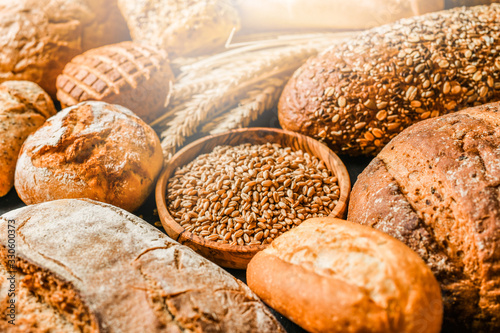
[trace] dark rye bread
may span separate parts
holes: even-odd
[[[500,99],[500,26],[500,5],[494,4],[489,6],[465,7],[411,18],[370,30],[335,46],[313,58],[296,71],[284,89],[279,104],[279,121],[284,129],[296,131],[326,142],[337,152],[354,155],[363,154],[375,154],[396,135],[405,128],[419,121]]]
[[[19,299],[17,304],[20,309],[36,308],[44,310],[47,316],[22,311],[17,318],[25,324],[26,332],[46,332],[37,326],[41,323],[55,332],[65,331],[61,325],[67,323],[84,332],[284,332],[281,326],[264,305],[245,285],[214,264],[175,242],[142,220],[118,208],[94,201],[73,199],[56,201],[27,207],[6,214],[0,218],[0,260],[5,264],[5,249],[7,245],[7,220],[15,220],[16,230],[16,253],[19,260],[18,269],[19,292],[28,295]],[[0,319],[0,328],[7,326],[2,315]]]
[[[445,326],[451,331],[464,331],[464,327],[473,332],[498,332],[500,328],[500,204],[499,200],[500,172],[500,103],[492,103],[415,124],[393,139],[360,175],[352,190],[348,219],[383,231],[404,242],[419,254],[430,267],[441,284],[445,309]]]

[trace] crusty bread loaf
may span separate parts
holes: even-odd
[[[65,67],[62,74],[57,78],[57,97],[63,107],[71,106],[87,100],[96,100],[121,105],[128,108],[146,122],[156,119],[165,108],[171,84],[174,79],[166,53],[149,46],[132,42],[124,42],[110,45],[90,50],[72,59]]]
[[[472,106],[500,99],[500,60],[496,55],[500,46],[500,32],[497,28],[500,17],[500,5],[496,4],[490,6],[464,7],[402,20],[392,24],[370,30],[335,46],[316,57],[312,58],[295,73],[286,86],[279,102],[279,121],[283,128],[300,132],[329,143],[336,152],[352,154],[376,154],[392,138],[403,129],[418,121]]]
[[[236,0],[236,5],[241,17],[242,30],[250,31],[288,30],[311,29],[365,29],[393,22],[399,19],[427,13],[444,9],[444,0],[360,0],[356,1],[336,0],[251,0]]]
[[[6,302],[11,299],[5,292],[6,285],[2,283],[0,287],[0,328],[2,332],[99,332],[104,333],[125,332],[130,333],[181,332],[284,332],[280,324],[252,292],[242,283],[214,264],[196,254],[190,249],[177,243],[144,221],[122,210],[107,204],[85,200],[70,199],[51,202],[23,208],[0,216],[0,261],[4,268],[0,273],[0,281],[5,281],[5,272],[10,269],[8,259],[10,239],[15,239],[17,308],[16,327],[5,322]],[[9,238],[8,234],[16,235]]]
[[[175,0],[118,0],[119,7],[127,23],[134,41],[143,42],[165,49],[170,53],[176,55],[192,55],[206,53],[223,45],[228,38],[233,28],[239,29],[239,16],[231,0],[199,0],[195,1]]]
[[[56,90],[55,83],[65,64],[75,56],[88,48],[121,41],[130,38],[123,19],[119,20],[119,15],[115,0],[105,1],[105,5],[97,5],[95,0],[0,0],[0,35],[3,36],[0,41],[0,81],[11,80],[27,80],[35,82],[55,98]]]
[[[52,101],[48,95],[35,83],[27,81],[7,81],[0,84],[0,197],[6,195],[14,185],[14,174],[19,152],[24,141],[27,137],[44,123],[47,118],[54,115],[56,111]]]
[[[352,190],[348,219],[383,231],[401,240],[418,253],[435,273],[443,291],[445,310],[445,326],[451,332],[465,332],[467,327],[470,332],[498,332],[500,328],[500,207],[498,191],[500,180],[500,110],[500,103],[493,103],[416,124],[405,130],[390,142],[360,175]]]
[[[64,109],[50,119],[26,140],[20,152],[15,175],[15,187],[20,198],[28,205],[62,198],[88,198],[109,203],[132,212],[142,204],[154,187],[156,179],[163,165],[163,158],[159,139],[151,128],[126,108],[101,102],[83,102],[75,106]]]
[[[432,333],[440,332],[442,316],[442,304],[439,286],[429,269],[417,255],[402,243],[378,231],[346,221],[330,218],[316,218],[307,220],[297,227],[277,238],[264,250],[258,253],[249,263],[247,273],[247,281],[250,288],[272,307],[310,332],[331,332],[348,333],[367,332],[394,333],[398,332],[413,333],[421,332]]]

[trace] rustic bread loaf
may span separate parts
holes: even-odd
[[[395,333],[440,332],[442,316],[442,304],[439,286],[432,273],[418,256],[402,243],[378,231],[349,222],[331,218],[316,218],[307,220],[297,227],[275,239],[266,249],[260,252],[249,262],[247,273],[247,281],[250,288],[272,307],[310,332],[337,332],[347,333],[366,332]]]
[[[116,19],[113,23],[109,19],[119,16],[115,1],[105,1],[105,5],[96,6],[95,0],[0,0],[0,35],[3,36],[0,41],[0,81],[11,80],[27,80],[35,82],[55,98],[56,90],[55,83],[65,64],[87,48],[124,40],[129,37],[125,24]]]
[[[433,271],[441,285],[444,297],[446,326],[453,332],[462,331],[467,328],[472,332],[498,332],[500,328],[500,205],[498,191],[500,180],[499,162],[500,158],[500,103],[493,103],[416,124],[405,130],[391,141],[359,176],[351,194],[348,219],[383,231],[404,242],[424,259]]]
[[[163,165],[163,158],[159,139],[152,129],[129,110],[117,105],[113,105],[102,102],[83,102],[75,106],[64,109],[50,119],[26,140],[20,152],[15,175],[15,186],[20,199],[28,205],[62,198],[88,198],[109,203],[132,212],[142,204],[154,187],[156,179]]]
[[[0,218],[0,261],[4,266],[4,272],[10,269],[8,258],[9,251],[8,230],[15,232],[15,248],[18,289],[16,324],[25,326],[24,332],[53,332],[65,332],[68,326],[79,332],[128,332],[132,333],[183,332],[284,332],[279,323],[253,293],[242,283],[214,264],[196,254],[190,249],[177,243],[142,220],[118,208],[94,201],[69,199],[50,202],[23,208],[6,214]],[[3,314],[0,318],[0,328],[8,326],[3,332],[10,333],[17,328],[4,322],[6,318]],[[5,314],[6,292],[0,291],[0,311]],[[2,282],[0,290],[6,288]]]
[[[231,0],[199,0],[195,1],[177,0],[138,0],[134,1],[124,0],[118,0],[118,5],[127,23],[134,41],[143,42],[162,48],[175,55],[186,55],[203,54],[223,45],[228,38],[232,30],[239,28],[239,16]]]
[[[375,154],[392,138],[403,129],[418,121],[458,110],[466,107],[500,99],[500,58],[496,57],[500,46],[500,32],[497,28],[500,17],[500,5],[495,4],[490,6],[480,6],[469,8],[459,8],[402,20],[392,24],[370,30],[340,44],[311,59],[296,72],[286,86],[279,102],[279,121],[283,128],[300,132],[329,143],[336,152],[352,154]]]
[[[0,84],[0,197],[6,195],[14,185],[14,174],[19,152],[24,141],[27,137],[44,123],[47,118],[54,115],[56,111],[52,101],[48,95],[35,83],[27,81],[7,81]]]
[[[118,44],[110,45],[88,51],[75,57],[65,67],[62,74],[57,78],[57,97],[63,107],[71,106],[87,100],[96,100],[121,105],[130,109],[146,122],[154,120],[164,109],[168,96],[171,83],[174,79],[166,53],[145,45],[132,42],[123,42]]]
[[[399,19],[445,9],[443,0],[368,0],[356,1],[334,0],[251,0],[236,0],[236,5],[241,17],[242,30],[252,31],[286,30],[309,29],[365,29],[393,22]]]

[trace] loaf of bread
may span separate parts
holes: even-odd
[[[175,0],[118,0],[119,7],[127,23],[134,41],[143,42],[165,49],[170,53],[176,55],[189,55],[204,54],[224,45],[232,30],[239,28],[239,16],[231,0],[199,0],[195,1]]]
[[[166,53],[149,46],[132,42],[123,42],[118,44],[108,45],[90,50],[72,59],[65,67],[62,73],[57,79],[57,97],[63,107],[71,106],[87,100],[96,100],[121,105],[131,110],[142,119],[147,122],[154,120],[164,110],[174,76],[170,68]]]
[[[174,241],[141,219],[113,206],[89,200],[68,199],[50,202],[15,210],[0,217],[0,274],[0,331],[7,333],[20,332],[99,332],[103,333],[208,332],[270,332],[285,333],[281,326],[269,311],[245,285],[214,264]],[[16,309],[15,326],[7,322],[11,297],[6,292],[10,284],[5,277],[12,268],[16,269],[15,305]],[[16,261],[10,261],[9,255],[15,255]]]
[[[54,115],[56,110],[51,99],[37,84],[27,81],[7,81],[0,84],[0,197],[6,195],[14,185],[14,174],[19,152],[24,141],[27,137],[44,123],[46,119]]]
[[[121,41],[130,38],[126,26],[117,9],[116,0],[103,1],[89,0],[0,0],[0,35],[3,36],[0,40],[0,82],[7,80],[29,80],[38,84],[54,98],[56,93],[55,81],[65,65],[75,56],[88,48]]]
[[[27,204],[34,204],[52,200],[68,198],[87,198],[109,203],[132,212],[143,203],[154,187],[156,179],[163,165],[163,158],[159,138],[151,128],[126,108],[101,102],[83,102],[75,106],[64,109],[50,119],[26,140],[20,151],[15,174],[15,187],[21,200]]]
[[[500,204],[498,192],[500,181],[500,103],[492,103],[415,124],[393,139],[360,175],[352,190],[348,218],[351,221],[374,227],[404,242],[421,256],[430,267],[441,284],[445,308],[445,326],[452,332],[465,332],[467,327],[470,332],[500,332]]]
[[[444,0],[363,0],[359,1],[331,0],[251,0],[236,0],[236,5],[241,17],[242,30],[249,31],[288,30],[313,29],[365,29],[393,22],[399,19],[441,10],[444,10]]]
[[[247,281],[250,288],[269,305],[308,331],[313,332],[322,332],[355,333],[361,332],[382,333],[415,333],[419,332],[440,333],[442,317],[442,302],[439,286],[430,270],[418,256],[402,243],[378,231],[346,221],[332,218],[316,218],[307,220],[300,225],[277,238],[264,250],[258,253],[249,263],[247,273]]]
[[[495,4],[490,6],[464,7],[402,20],[392,24],[370,30],[340,44],[311,59],[296,72],[287,84],[279,101],[279,121],[283,128],[300,132],[325,141],[338,153],[355,155],[360,154],[375,154],[400,131],[418,121],[473,106],[500,99],[500,59],[496,54],[500,46],[500,32],[497,28],[500,17],[500,5]]]

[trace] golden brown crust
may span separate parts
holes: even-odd
[[[34,272],[45,272],[49,280],[54,278],[67,283],[60,289],[55,288],[55,292],[62,292],[70,304],[78,305],[73,298],[79,296],[95,321],[99,332],[113,333],[124,332],[138,333],[181,332],[245,332],[284,333],[283,328],[259,299],[249,288],[219,267],[169,238],[144,221],[122,210],[107,204],[86,200],[60,200],[22,208],[0,217],[0,247],[7,247],[8,220],[14,220],[16,229],[16,255],[33,264]],[[34,295],[49,295],[43,287],[35,284],[31,290]],[[62,299],[53,293],[55,303]],[[58,313],[67,314],[56,307]],[[65,331],[56,327],[55,332]]]
[[[130,111],[122,107],[101,102],[85,102],[63,110],[49,120],[25,142],[20,153],[15,176],[15,185],[20,198],[28,205],[63,198],[88,198],[112,204],[130,211],[137,209],[145,200],[153,188],[156,179],[162,167],[163,159],[159,139],[152,129]]]
[[[147,122],[154,120],[163,110],[168,97],[170,85],[174,78],[165,53],[149,46],[132,42],[123,42],[118,44],[110,45],[88,51],[72,59],[65,67],[62,74],[57,78],[57,96],[63,107],[75,105],[82,101],[91,100],[103,101],[124,106],[135,112],[140,118]]]
[[[439,332],[441,328],[442,304],[439,286],[431,272],[419,257],[403,244],[380,232],[345,221],[329,218],[309,219],[296,228],[280,236],[267,248],[255,256],[249,264],[247,272],[247,280],[250,287],[267,303],[307,330],[313,332]]]
[[[336,152],[352,154],[375,154],[398,133],[415,122],[472,106],[500,99],[500,63],[494,54],[500,45],[500,32],[496,29],[500,16],[500,4],[490,6],[466,7],[401,20],[395,23],[370,30],[340,44],[311,59],[296,72],[286,86],[279,101],[279,120],[283,128],[300,132],[329,143]]]
[[[475,332],[492,332],[500,329],[500,303],[498,297],[500,289],[500,253],[499,249],[500,229],[500,205],[498,197],[498,185],[500,181],[500,172],[498,168],[500,138],[500,103],[492,103],[458,112],[411,126],[391,141],[361,174],[353,188],[349,210],[349,220],[374,227],[391,235],[404,242],[421,256],[431,268],[440,282],[444,297],[446,326],[458,330],[468,329]]]
[[[124,0],[118,0],[118,5],[127,23],[134,41],[143,42],[156,46],[178,56],[185,55],[205,54],[223,45],[228,38],[233,28],[239,29],[239,15],[230,0],[138,0],[134,1]]]
[[[6,195],[10,190],[14,184],[14,174],[19,152],[24,141],[27,137],[44,123],[46,119],[56,113],[55,108],[51,99],[37,84],[27,81],[7,81],[0,84],[0,193],[0,197]]]

